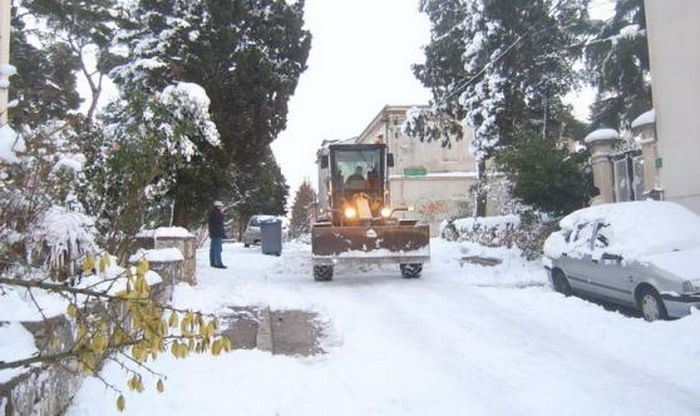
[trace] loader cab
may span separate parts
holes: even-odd
[[[382,144],[366,144],[344,145],[331,145],[328,150],[327,169],[330,177],[329,202],[332,209],[336,212],[333,223],[344,222],[342,213],[345,208],[351,206],[357,207],[355,201],[359,198],[366,198],[368,202],[369,214],[373,217],[378,217],[387,200],[385,191],[386,187],[387,167],[389,158],[386,152],[386,146]]]

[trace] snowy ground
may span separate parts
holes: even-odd
[[[198,254],[198,287],[179,286],[174,294],[176,305],[218,312],[228,306],[269,305],[274,309],[303,309],[318,312],[331,328],[323,344],[328,353],[307,358],[274,355],[256,350],[238,350],[218,357],[198,356],[182,361],[163,356],[152,367],[168,375],[165,394],[159,395],[151,388],[142,394],[126,392],[127,414],[162,415],[228,414],[243,415],[407,415],[460,414],[487,415],[700,415],[700,312],[676,322],[647,323],[640,319],[627,317],[581,299],[563,297],[546,286],[546,277],[540,264],[524,262],[512,252],[432,240],[432,260],[419,280],[401,280],[397,267],[338,269],[332,283],[314,282],[311,276],[309,246],[288,243],[281,257],[262,256],[258,248],[245,249],[239,245],[225,245],[223,259],[229,270],[209,269],[206,250]],[[68,415],[98,415],[115,413],[115,395],[94,378],[84,383]],[[458,258],[479,253],[506,258],[503,264],[492,268],[466,264],[460,268]],[[107,365],[102,376],[122,387],[127,380],[115,365]]]

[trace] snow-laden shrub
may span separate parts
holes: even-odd
[[[467,241],[474,242],[487,247],[493,247],[504,246],[510,248],[514,246],[520,248],[524,256],[530,260],[541,256],[544,242],[551,232],[555,231],[557,222],[544,215],[530,211],[525,211],[519,214],[485,217],[478,217],[462,218],[444,221],[441,225],[441,237],[451,241]]]
[[[33,228],[27,235],[27,248],[30,259],[36,259],[42,262],[49,274],[62,280],[76,273],[77,261],[85,255],[97,251],[95,240],[96,232],[94,226],[94,220],[82,213],[71,211],[59,206],[53,206],[41,214]]]
[[[33,129],[25,125],[18,129],[17,136],[23,143],[22,151],[15,153],[16,159],[10,163],[6,160],[0,160],[0,272],[20,268],[29,264],[45,265],[51,269],[50,274],[54,277],[68,273],[68,269],[58,270],[68,266],[66,254],[80,252],[73,244],[68,246],[61,256],[56,233],[66,229],[58,223],[54,224],[59,209],[82,216],[82,207],[78,200],[77,189],[83,177],[82,172],[84,157],[79,151],[74,142],[75,131],[70,124],[62,121],[51,121]],[[34,235],[44,233],[49,229],[55,236],[49,240],[48,249],[37,250],[38,246],[43,246],[45,237]],[[91,240],[73,234],[64,237],[73,241]],[[77,222],[88,223],[91,221],[86,217]],[[45,257],[52,253],[52,258]]]

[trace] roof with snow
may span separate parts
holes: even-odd
[[[599,129],[594,131],[587,135],[584,139],[585,143],[592,143],[597,141],[601,141],[618,139],[619,135],[618,131],[613,129],[606,128],[604,129]]]
[[[637,129],[648,125],[655,124],[656,122],[655,109],[652,109],[644,113],[639,116],[633,121],[631,125],[632,129]]]

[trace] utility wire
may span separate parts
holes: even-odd
[[[499,61],[518,45],[523,40],[533,32],[535,31],[535,27],[531,26],[501,53],[486,64],[481,70],[461,84],[445,96],[441,98],[440,102],[444,103],[449,99],[460,93],[475,81],[489,68]],[[557,3],[552,5],[548,11],[548,15],[551,15],[554,11],[562,6],[563,0],[559,0]],[[544,28],[539,31],[546,30]]]

